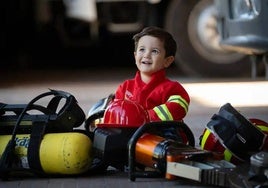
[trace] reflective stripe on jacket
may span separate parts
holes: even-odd
[[[153,109],[159,118],[160,119],[163,121],[175,120],[173,119],[172,113],[169,109],[166,103],[161,105],[157,106],[153,108]],[[167,103],[175,103],[184,109],[185,113],[185,115],[188,111],[188,109],[189,103],[179,95],[173,95],[168,99]]]

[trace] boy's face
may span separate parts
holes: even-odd
[[[168,67],[174,60],[174,56],[165,57],[166,52],[165,51],[163,42],[158,39],[158,38],[151,36],[145,36],[141,37],[138,43],[137,49],[134,53],[136,66],[142,74],[146,74],[148,76],[160,70]]]

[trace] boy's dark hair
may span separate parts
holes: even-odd
[[[149,26],[151,27],[146,27],[140,32],[134,35],[133,38],[135,47],[135,51],[137,50],[137,46],[140,38],[147,35],[152,36],[158,38],[163,42],[166,53],[166,57],[171,56],[175,56],[177,48],[177,46],[176,42],[171,34],[163,29],[153,26]]]

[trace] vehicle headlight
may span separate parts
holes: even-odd
[[[261,3],[260,0],[232,0],[231,3],[231,10],[232,18],[235,19],[252,19],[259,15],[261,5],[259,4]]]

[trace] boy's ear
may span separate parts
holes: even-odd
[[[173,63],[175,59],[175,57],[173,56],[168,56],[166,59],[165,63],[164,64],[165,69],[166,68],[170,66],[172,62]]]

